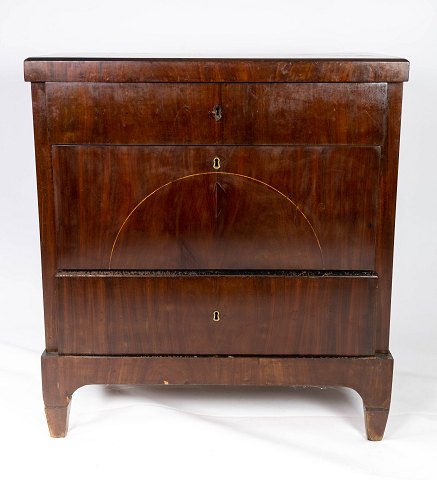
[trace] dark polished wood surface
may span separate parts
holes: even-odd
[[[344,144],[381,145],[383,138],[383,128],[386,92],[386,84],[333,84],[325,83],[295,84],[241,83],[237,84],[197,83],[174,84],[148,83],[137,84],[49,83],[47,87],[47,102],[50,142],[54,144],[174,144]],[[215,106],[221,107],[221,118],[216,118],[213,113]]]
[[[25,61],[25,77],[32,85],[47,353],[42,357],[44,402],[52,436],[65,436],[70,395],[79,387],[91,383],[133,383],[299,385],[344,385],[355,389],[363,396],[368,439],[381,440],[389,410],[393,361],[389,353],[390,305],[402,87],[409,74],[407,60],[375,58],[278,59],[99,59],[35,58]]]
[[[380,147],[290,147],[227,147],[57,146],[52,149],[58,247],[57,264],[58,269],[221,269],[306,269],[375,270],[375,251],[380,152]],[[214,169],[214,157],[220,158],[220,169]]]
[[[386,84],[348,83],[304,83],[271,84],[265,83],[221,84],[221,93],[223,108],[223,143],[242,144],[343,144],[380,145],[383,137],[384,106],[386,94]]]
[[[348,57],[324,58],[239,59],[205,59],[102,58],[64,58],[36,57],[27,59],[24,64],[25,80],[35,82],[125,82],[129,83],[156,82],[331,82],[402,82],[408,80],[409,64],[407,60],[400,58],[357,57]]]
[[[36,173],[37,183],[40,235],[41,257],[43,290],[44,308],[46,350],[50,352],[57,350],[58,339],[57,335],[58,321],[54,308],[54,303],[57,289],[56,274],[56,231],[52,169],[51,147],[48,140],[45,87],[45,83],[35,83],[31,84],[34,130]]]
[[[42,374],[45,409],[51,435],[56,438],[66,436],[68,425],[68,413],[72,394],[80,387],[90,384],[123,384],[128,383],[158,385],[231,385],[298,386],[339,386],[351,388],[358,392],[363,401],[367,436],[368,440],[382,440],[390,407],[393,360],[390,354],[360,357],[247,357],[178,356],[79,356],[44,353],[42,357]]]
[[[377,300],[377,319],[376,352],[387,352],[389,347],[389,337],[392,281],[393,256],[395,221],[398,166],[400,135],[403,83],[398,83],[388,84],[386,125],[386,133],[382,151],[382,157],[380,174],[379,189],[377,241],[375,250],[376,256],[376,267],[380,279]]]
[[[63,319],[60,327],[58,351],[64,354],[174,354],[294,355],[369,355],[374,353],[374,315],[377,280],[375,276],[350,277],[330,276],[219,276],[152,276],[94,276],[92,271],[88,276],[62,276],[59,280],[59,318]],[[218,318],[214,319],[214,312],[218,312]]]

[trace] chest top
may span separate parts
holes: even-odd
[[[286,58],[156,58],[137,55],[135,56],[92,56],[84,57],[74,56],[32,57],[25,60],[25,80],[35,82],[123,82],[133,83],[140,82],[365,82],[403,82],[408,80],[409,63],[406,59],[371,55],[362,56],[358,55],[329,56],[311,57],[303,55]]]

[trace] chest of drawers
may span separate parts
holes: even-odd
[[[381,440],[389,411],[393,362],[388,347],[392,261],[402,85],[408,76],[408,61],[401,59],[361,58],[225,59],[37,58],[25,60],[25,77],[32,85],[42,260],[46,341],[42,362],[43,396],[51,436],[65,436],[72,393],[85,384],[316,385],[354,388],[363,398],[368,439]]]

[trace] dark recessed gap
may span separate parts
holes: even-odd
[[[192,277],[215,276],[250,277],[256,276],[261,277],[377,277],[377,273],[373,271],[359,270],[261,270],[234,270],[230,269],[210,270],[203,269],[199,270],[58,270],[55,276],[60,278],[65,277]]]

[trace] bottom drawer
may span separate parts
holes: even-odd
[[[255,272],[251,275],[231,273],[218,275],[188,272],[177,274],[170,272],[112,272],[66,272],[58,274],[59,352],[66,354],[148,354],[263,355],[368,355],[374,353],[374,312],[377,277],[369,273],[342,275],[334,272],[266,274]]]

